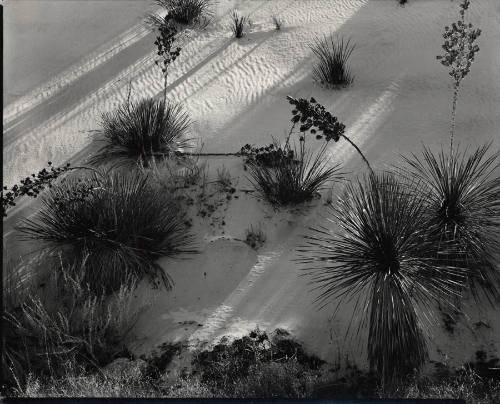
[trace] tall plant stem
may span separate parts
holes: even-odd
[[[357,145],[353,142],[344,134],[340,135],[345,139],[354,147],[361,157],[366,164],[368,168],[370,171],[371,175],[375,178],[375,174],[371,166],[366,158]]]
[[[459,82],[455,82],[454,87],[453,99],[452,104],[451,122],[450,135],[450,157],[454,156],[453,155],[453,147],[454,135],[455,127],[456,113],[456,109],[459,91],[460,84]]]
[[[167,91],[167,83],[168,75],[167,71],[165,71],[164,76],[164,80],[163,97],[163,101],[164,105],[166,105]]]

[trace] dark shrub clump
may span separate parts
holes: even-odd
[[[323,85],[330,87],[345,86],[349,85],[353,82],[354,78],[348,65],[348,61],[356,45],[351,44],[350,38],[346,41],[342,38],[325,37],[321,39],[317,38],[311,46],[311,49],[318,59],[318,62],[313,69],[313,76],[314,80]]]
[[[147,98],[138,103],[124,104],[112,113],[105,113],[102,117],[102,129],[98,132],[105,144],[89,162],[93,164],[104,164],[110,162],[116,165],[124,165],[132,163],[136,163],[142,166],[147,166],[153,158],[169,156],[179,149],[187,145],[186,137],[190,123],[189,117],[180,104]]]
[[[169,16],[177,23],[185,25],[192,24],[192,23],[205,25],[209,22],[213,15],[212,6],[212,0],[158,0],[156,1],[159,5],[167,10]]]
[[[86,270],[83,282],[89,284],[92,290],[98,292],[103,289],[107,292],[115,291],[129,279],[136,279],[146,276],[157,284],[158,280],[167,287],[171,287],[171,281],[156,261],[162,257],[172,257],[182,253],[193,253],[191,246],[193,238],[186,230],[179,206],[175,202],[174,197],[165,194],[145,176],[138,172],[134,171],[127,174],[117,172],[113,174],[100,176],[95,175],[82,181],[68,180],[53,188],[42,200],[42,207],[33,219],[25,219],[20,229],[25,238],[46,242],[50,247],[60,249],[65,261],[75,261],[83,266]]]

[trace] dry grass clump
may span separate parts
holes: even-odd
[[[330,36],[330,37],[325,36],[322,38],[316,38],[310,48],[319,60],[313,69],[313,79],[324,86],[331,87],[346,86],[352,84],[354,77],[351,72],[348,63],[350,57],[355,48],[350,39],[345,40],[342,38]]]

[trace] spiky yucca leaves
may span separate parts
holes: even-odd
[[[248,16],[242,16],[240,17],[238,13],[234,10],[231,15],[231,28],[233,33],[236,38],[241,38],[244,36],[245,32],[245,28],[249,23],[250,21]]]
[[[300,148],[290,153],[290,148],[288,144],[282,154],[277,154],[275,162],[270,165],[264,164],[257,160],[251,160],[247,162],[251,182],[259,193],[274,206],[298,204],[309,200],[329,181],[339,180],[342,176],[339,172],[339,164],[330,165],[326,153],[327,142],[316,154],[305,150],[304,141],[300,141]],[[288,157],[295,156],[295,158]]]
[[[102,114],[102,129],[97,133],[106,144],[89,160],[91,164],[104,164],[110,162],[116,165],[125,165],[135,163],[146,167],[154,156],[167,156],[181,148],[187,146],[186,136],[190,125],[189,115],[184,110],[181,104],[156,100],[152,98],[148,98],[137,103],[125,104],[121,106],[114,112]]]
[[[427,251],[433,243],[425,238],[424,206],[420,197],[412,193],[391,174],[373,174],[347,186],[345,193],[339,199],[337,205],[331,205],[332,223],[338,224],[342,233],[334,234],[326,227],[313,228],[311,234],[305,237],[306,245],[299,249],[299,259],[319,294],[317,300],[324,307],[330,302],[337,302],[339,306],[354,298],[353,320],[360,319],[359,328],[368,325],[367,353],[370,365],[381,377],[384,383],[406,375],[414,369],[420,370],[428,353],[422,327],[424,318],[431,314],[436,300],[447,302],[456,294],[456,284],[462,280],[458,271],[451,266],[435,267],[435,261],[428,258]]]
[[[89,283],[92,290],[99,294],[104,289],[107,293],[118,290],[127,280],[147,277],[156,284],[162,284],[169,289],[172,285],[171,280],[156,261],[162,257],[173,257],[183,253],[192,253],[196,252],[192,247],[193,236],[186,230],[179,206],[172,195],[166,195],[146,176],[137,171],[126,173],[116,172],[103,177],[94,176],[82,182],[70,179],[53,188],[42,200],[42,207],[33,219],[25,219],[20,228],[24,238],[45,242],[51,247],[62,251],[64,262],[83,263],[86,269],[84,282]]]
[[[472,152],[458,150],[450,156],[442,150],[438,153],[433,153],[429,148],[424,148],[422,156],[418,157],[414,155],[410,158],[404,158],[409,167],[405,170],[407,174],[419,179],[428,190],[425,195],[425,213],[430,224],[426,236],[433,240],[433,251],[436,256],[444,257],[464,269],[468,277],[468,286],[476,299],[480,297],[479,290],[491,301],[500,297],[499,281],[500,275],[493,254],[500,252],[500,151],[487,156],[490,145],[485,145]],[[443,244],[446,249],[451,242],[454,246],[453,254],[447,254],[443,251]]]
[[[354,78],[348,65],[348,61],[355,48],[350,39],[346,41],[342,38],[330,36],[330,37],[325,36],[322,38],[316,38],[310,48],[319,60],[313,69],[313,76],[314,80],[323,85],[332,87],[349,85],[353,82]]]
[[[168,13],[177,23],[185,25],[194,23],[195,24],[202,24],[202,26],[206,26],[213,16],[212,4],[212,0],[156,0],[157,4],[166,9]]]

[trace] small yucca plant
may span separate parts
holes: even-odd
[[[350,57],[355,48],[350,39],[344,40],[343,37],[324,36],[323,38],[316,38],[310,47],[313,53],[317,56],[318,60],[317,64],[313,68],[313,76],[314,80],[323,85],[329,87],[333,87],[346,86],[352,84],[354,77],[351,72],[348,63]]]
[[[212,4],[212,0],[156,0],[157,4],[166,9],[171,18],[177,23],[185,25],[192,24],[201,24],[204,26],[208,23],[213,16]]]
[[[408,166],[405,172],[410,176],[419,180],[425,188],[425,213],[428,219],[427,237],[433,241],[432,251],[436,257],[445,258],[465,269],[469,281],[468,285],[475,297],[479,297],[478,291],[482,290],[489,299],[496,299],[500,297],[500,275],[494,256],[500,249],[500,151],[487,156],[490,145],[485,145],[470,153],[466,150],[450,154],[444,152],[434,153],[425,147],[422,156],[412,156],[412,158],[404,158]],[[452,254],[444,254],[443,244],[446,250],[451,242],[455,247]]]
[[[103,290],[108,293],[118,290],[126,281],[147,277],[156,284],[162,284],[169,289],[172,285],[170,278],[156,261],[162,257],[173,257],[185,253],[195,253],[192,245],[193,237],[186,229],[179,207],[172,195],[167,195],[147,177],[136,170],[126,174],[118,172],[100,177],[95,175],[83,181],[68,180],[55,187],[42,198],[42,207],[33,219],[25,219],[19,228],[25,238],[44,243],[49,247],[61,251],[64,262],[82,264],[86,269],[84,283],[88,283],[97,294]]]
[[[114,112],[102,114],[102,129],[98,132],[99,140],[106,144],[88,161],[92,164],[102,164],[111,163],[115,165],[139,164],[141,166],[148,166],[152,158],[169,156],[180,148],[187,146],[188,139],[186,137],[190,123],[189,116],[180,103],[166,102],[149,98],[136,103],[126,104],[121,106]]]
[[[342,176],[339,172],[339,164],[330,165],[326,153],[327,142],[316,154],[305,150],[304,141],[301,140],[299,150],[292,150],[288,144],[281,154],[276,155],[272,165],[263,164],[258,160],[249,160],[247,163],[251,181],[260,195],[274,205],[283,205],[298,204],[312,199],[315,193],[319,192],[327,182],[339,180]],[[288,157],[295,156],[295,158]]]
[[[370,365],[380,376],[384,384],[422,368],[427,356],[427,349],[422,327],[422,317],[431,314],[436,300],[448,302],[457,293],[455,285],[462,280],[459,270],[451,266],[437,266],[436,261],[428,257],[428,250],[434,245],[426,236],[426,224],[422,198],[409,191],[409,185],[400,183],[393,174],[372,174],[357,182],[347,185],[345,193],[339,197],[337,205],[331,205],[331,222],[340,227],[338,235],[325,226],[311,228],[312,233],[305,237],[306,245],[299,249],[299,260],[319,294],[317,298],[324,308],[330,301],[344,303],[354,298],[353,320],[358,318],[360,326],[368,325],[367,351]]]
[[[250,21],[248,16],[242,16],[240,17],[238,13],[235,11],[231,14],[231,28],[233,33],[236,38],[241,38],[244,36],[246,27],[249,23]]]

